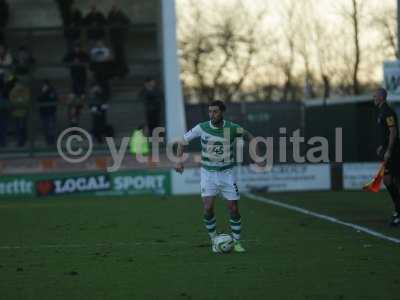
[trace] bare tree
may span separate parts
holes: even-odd
[[[372,29],[366,30],[366,13],[372,6],[366,4],[367,0],[340,1],[343,5],[331,2],[329,7],[319,8],[320,1],[310,0],[281,0],[279,7],[274,3],[274,11],[270,17],[263,10],[256,15],[241,0],[229,1],[185,0],[181,3],[189,3],[188,8],[179,19],[180,56],[182,68],[182,78],[185,88],[203,102],[220,97],[226,100],[271,98],[287,101],[300,99],[304,90],[312,97],[320,95],[328,99],[332,93],[345,94],[360,94],[363,88],[375,80],[377,67],[386,56],[396,51],[395,20],[393,8],[383,5],[383,12],[374,18],[375,31],[381,32],[381,44],[380,51],[375,51],[379,44],[369,34]],[[327,19],[321,14],[335,12],[342,18],[332,17],[328,22],[338,22],[333,26],[327,26]],[[277,18],[272,18],[274,12],[280,14]],[[310,89],[302,89],[305,82]],[[271,5],[272,0],[266,1]]]
[[[361,13],[362,9],[360,0],[351,0],[351,8],[342,7],[341,12],[346,21],[349,23],[352,28],[352,42],[353,52],[351,56],[346,57],[347,62],[352,66],[351,74],[352,72],[352,90],[353,94],[357,95],[361,93],[361,89],[359,77],[360,67],[361,62],[362,58],[362,52],[360,44],[361,24]]]
[[[201,11],[194,1],[190,1],[190,4],[193,9],[190,15],[187,11],[180,16],[179,31],[179,43],[182,72],[182,77],[186,87],[191,86],[196,86],[200,91],[203,94],[207,93],[206,75],[204,72],[202,63],[205,57],[213,51],[212,46],[209,41],[206,32],[201,29],[207,27],[208,24],[207,19],[202,16]]]
[[[308,97],[316,96],[317,93],[322,95],[324,99],[328,99],[335,88],[339,86],[343,89],[348,86],[352,86],[353,62],[353,51],[344,45],[350,45],[349,40],[348,29],[338,26],[332,29],[326,26],[326,21],[318,13],[315,1],[305,0],[301,1],[301,16],[297,30],[297,51],[303,62],[304,66],[303,76],[305,77],[307,92],[307,84],[313,87],[308,89]]]
[[[182,68],[183,81],[185,85],[197,91],[201,101],[209,101],[221,96],[226,101],[230,101],[241,92],[244,84],[254,70],[254,59],[261,49],[257,45],[258,25],[266,15],[264,10],[255,16],[251,16],[240,0],[236,2],[231,8],[218,9],[219,15],[210,16],[204,16],[202,10],[195,4],[191,7],[193,11],[192,18],[179,26],[180,55]]]
[[[386,7],[380,11],[372,12],[371,21],[371,25],[377,29],[379,33],[380,37],[379,46],[379,51],[382,51],[388,55],[400,59],[400,54],[399,49],[397,43],[397,35],[396,31],[397,25],[396,9],[393,7]]]
[[[314,14],[313,3],[307,0],[303,0],[303,1],[298,4],[300,5],[298,14],[301,10],[301,17],[299,17],[299,21],[297,26],[297,33],[296,48],[298,53],[302,59],[303,63],[304,73],[303,75],[304,79],[304,98],[314,98],[316,95],[315,87],[316,83],[316,71],[314,67],[315,55],[315,37],[313,25],[313,18]]]
[[[354,32],[353,33],[355,57],[354,63],[353,78],[353,90],[355,95],[360,94],[360,86],[358,76],[359,78],[359,70],[361,58],[360,40],[359,35],[360,30],[359,13],[359,7],[358,0],[352,0],[352,8],[353,8],[351,16],[353,27]]]
[[[320,77],[320,81],[322,85],[322,94],[324,99],[330,98],[333,89],[336,77],[343,78],[343,76],[336,76],[340,73],[338,65],[342,63],[338,57],[340,56],[336,48],[336,45],[332,45],[331,41],[336,39],[332,33],[328,32],[321,19],[317,17],[313,17],[313,22],[314,44],[316,53],[315,57],[318,68],[318,72]]]
[[[276,48],[274,63],[275,67],[281,70],[284,76],[284,80],[283,87],[282,96],[281,100],[285,101],[289,101],[289,95],[291,100],[296,100],[296,90],[298,89],[295,78],[294,72],[294,68],[296,57],[296,51],[297,47],[296,42],[296,37],[298,26],[298,19],[297,2],[292,3],[287,1],[283,3],[283,11],[281,12],[281,16],[284,21],[282,28],[283,42],[283,46],[286,50],[286,52],[279,48]]]
[[[329,53],[329,49],[326,48],[323,41],[324,37],[324,29],[320,24],[316,24],[316,41],[317,57],[320,74],[322,80],[323,88],[323,98],[326,99],[330,97],[331,91],[331,77],[329,73],[328,68],[329,59],[328,57]]]

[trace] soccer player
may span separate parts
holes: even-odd
[[[398,120],[395,111],[390,107],[386,101],[387,95],[387,91],[383,88],[378,88],[374,94],[374,104],[379,109],[377,121],[379,144],[377,151],[378,157],[385,162],[385,168],[383,181],[393,201],[395,211],[391,219],[390,224],[392,226],[396,226],[400,225],[400,142],[398,132]]]
[[[203,200],[204,216],[204,224],[208,232],[211,241],[213,253],[217,251],[212,241],[217,234],[216,227],[216,218],[214,212],[214,206],[215,198],[220,192],[227,201],[230,217],[229,223],[234,241],[234,252],[245,252],[245,250],[240,242],[241,227],[241,216],[239,210],[238,201],[240,197],[233,170],[233,167],[237,164],[235,152],[236,140],[241,137],[251,140],[253,137],[239,125],[224,119],[223,114],[226,108],[222,101],[216,100],[209,103],[209,116],[210,120],[199,124],[185,134],[183,138],[183,142],[178,143],[177,153],[178,157],[182,157],[183,153],[183,145],[200,136],[202,149],[201,154],[201,196]],[[183,161],[176,164],[175,170],[179,173],[183,173],[184,169]]]

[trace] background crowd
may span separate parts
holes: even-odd
[[[48,78],[39,82],[32,77],[36,61],[28,45],[22,45],[15,49],[10,49],[7,45],[7,27],[10,15],[10,7],[6,0],[0,0],[0,148],[8,145],[10,141],[9,135],[14,135],[18,148],[26,145],[28,140],[29,118],[30,114],[37,113],[41,122],[41,126],[45,143],[50,146],[55,145],[57,134],[63,128],[58,128],[57,118],[67,118],[69,126],[80,126],[81,113],[86,107],[90,113],[92,121],[91,133],[97,142],[102,143],[106,136],[114,136],[115,131],[106,116],[112,101],[112,80],[126,77],[130,73],[125,53],[127,33],[131,24],[128,17],[117,4],[113,4],[106,16],[94,3],[85,15],[72,0],[57,0],[62,21],[66,47],[65,55],[61,59],[62,63],[69,69],[70,77],[70,92],[65,95],[60,95],[56,86]],[[161,96],[156,80],[152,78],[147,78],[139,95],[145,101],[146,117],[147,124],[151,129],[159,125]],[[59,116],[58,107],[61,103],[67,105],[67,112],[66,116]]]

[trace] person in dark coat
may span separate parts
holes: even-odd
[[[162,99],[162,94],[159,88],[155,79],[153,78],[147,78],[144,83],[144,86],[140,93],[140,97],[144,102],[146,118],[146,122],[148,125],[150,135],[152,134],[153,130],[157,127],[161,125],[160,123]]]
[[[79,43],[75,43],[73,48],[64,58],[64,62],[68,65],[70,69],[70,73],[72,84],[72,91],[75,95],[80,96],[86,93],[87,80],[87,72],[89,61],[89,56],[85,50],[81,46]]]
[[[107,97],[101,85],[95,82],[90,89],[89,96],[89,105],[92,116],[92,133],[98,143],[103,143],[105,137],[114,135],[113,134],[110,129],[112,127],[107,124],[107,112],[109,108],[107,101]]]
[[[57,92],[50,82],[49,80],[45,80],[42,85],[39,96],[38,95],[37,101],[39,105],[39,112],[42,123],[43,128],[46,141],[48,145],[54,145],[56,138],[56,120],[58,97]]]

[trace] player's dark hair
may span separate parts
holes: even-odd
[[[218,106],[220,110],[220,111],[224,112],[226,109],[226,107],[223,101],[219,100],[215,100],[211,102],[210,102],[208,106]]]
[[[382,99],[386,100],[387,96],[387,92],[386,89],[385,89],[381,87],[382,88],[378,88],[377,91],[377,93],[382,97],[384,98]]]

